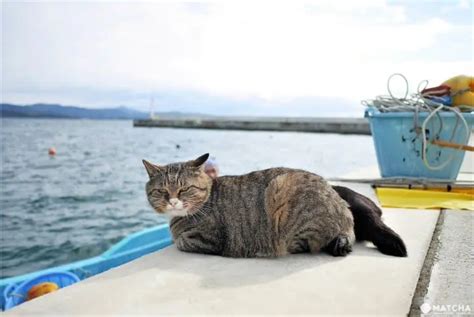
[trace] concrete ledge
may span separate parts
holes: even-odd
[[[372,246],[361,243],[357,244],[352,254],[343,258],[335,258],[325,254],[313,255],[295,255],[277,259],[232,259],[214,256],[182,253],[172,246],[59,291],[32,301],[6,312],[6,316],[19,316],[43,314],[50,315],[81,315],[94,314],[98,315],[143,314],[155,315],[178,314],[226,314],[272,314],[287,315],[291,314],[332,315],[340,314],[381,315],[407,315],[438,216],[439,211],[384,209],[384,218],[389,225],[402,236],[406,243],[409,255],[406,259],[383,255]],[[370,186],[358,185],[356,189],[373,197]]]
[[[151,120],[134,120],[134,127],[159,127],[205,129],[247,130],[280,131],[314,132],[323,133],[357,134],[370,135],[370,128],[368,122],[365,118],[270,118],[248,117],[213,117],[209,118],[160,118]]]

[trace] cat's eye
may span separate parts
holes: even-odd
[[[155,189],[155,191],[163,195],[169,194],[167,193],[169,192],[165,189],[159,188],[161,189]]]
[[[185,193],[189,191],[190,187],[186,187],[181,189],[180,189],[178,193],[178,194]]]

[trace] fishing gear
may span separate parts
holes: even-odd
[[[364,106],[376,108],[380,112],[414,112],[413,129],[417,138],[421,138],[422,147],[421,152],[421,157],[425,166],[431,170],[440,170],[446,167],[452,160],[454,156],[452,152],[444,162],[437,165],[432,165],[427,159],[427,152],[429,147],[433,145],[444,147],[449,147],[458,150],[470,150],[470,147],[466,147],[470,136],[470,129],[468,124],[462,114],[459,107],[448,106],[449,100],[439,99],[448,94],[452,94],[450,85],[443,85],[432,88],[427,88],[429,83],[426,79],[418,83],[417,92],[409,96],[409,84],[407,79],[402,73],[394,73],[387,79],[387,87],[388,95],[378,95],[375,99],[361,101]],[[443,128],[443,120],[439,113],[442,111],[448,111],[453,112],[456,116],[456,122],[450,137],[449,141],[440,140],[440,135]],[[391,86],[392,80],[396,77],[402,78],[405,84],[405,92],[401,98],[396,98],[392,92]],[[464,144],[458,144],[452,142],[458,129],[459,121],[464,125],[465,139]],[[427,126],[435,117],[439,123],[439,128],[437,132],[432,135],[427,135]],[[420,112],[430,112],[420,127],[418,118]],[[455,91],[452,95],[458,95],[463,91]]]

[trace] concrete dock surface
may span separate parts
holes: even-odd
[[[403,237],[408,250],[408,258],[399,258],[381,254],[371,243],[357,243],[352,253],[346,257],[334,257],[324,254],[313,255],[309,254],[293,255],[276,259],[233,259],[214,256],[184,253],[171,246],[61,290],[26,303],[6,312],[5,316],[61,315],[229,315],[358,315],[411,316],[444,314],[449,315],[472,314],[473,304],[473,221],[474,213],[466,211],[450,211],[383,208],[385,222]],[[369,185],[345,182],[344,186],[350,187],[377,202],[375,192]],[[354,173],[348,177],[377,177],[377,170],[373,168]],[[468,171],[459,177],[472,180],[472,173]]]
[[[281,315],[300,314],[320,315],[351,314],[374,315],[405,315],[409,313],[418,280],[439,214],[438,210],[414,210],[384,209],[385,221],[405,239],[409,254],[406,259],[383,255],[368,243],[358,243],[350,255],[341,259],[324,254],[293,255],[277,259],[231,259],[222,257],[183,253],[172,246],[59,291],[32,301],[6,312],[8,316],[19,316],[43,314],[73,315],[136,314],[160,315],[181,314],[219,315],[236,314],[277,314]],[[369,185],[354,184],[350,187],[373,198],[374,194]]]
[[[72,315],[118,315],[122,314],[135,315],[141,314],[154,315],[191,314],[207,315],[250,314],[261,315],[265,314],[286,315],[300,314],[317,315],[355,314],[368,315],[406,315],[409,311],[426,251],[430,245],[432,231],[436,223],[438,211],[386,210],[386,221],[404,237],[410,254],[408,258],[397,258],[383,255],[372,247],[361,244],[357,245],[351,255],[345,258],[338,258],[323,254],[290,256],[278,259],[230,259],[221,257],[182,253],[172,246],[49,295],[22,305],[7,312],[7,316],[19,316],[43,314]]]
[[[368,120],[364,118],[338,118],[284,117],[188,117],[190,118],[182,117],[175,118],[169,117],[160,117],[160,118],[141,120],[134,120],[134,127],[188,128],[195,129],[214,129],[237,130],[285,131],[308,132],[350,134],[356,134],[369,135],[371,134]]]

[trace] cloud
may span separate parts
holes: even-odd
[[[34,102],[41,98],[94,105],[122,104],[122,100],[139,106],[148,103],[144,95],[173,93],[181,91],[236,100],[258,100],[277,105],[301,98],[337,98],[355,103],[379,93],[385,93],[385,80],[392,72],[405,72],[413,82],[428,78],[437,83],[455,74],[468,72],[472,64],[472,49],[469,44],[458,44],[457,58],[443,61],[441,50],[449,51],[449,43],[439,43],[439,38],[457,36],[461,30],[472,37],[470,25],[459,25],[436,12],[419,20],[411,18],[414,9],[403,3],[394,5],[381,1],[333,2],[256,2],[183,3],[165,2],[93,2],[4,3],[3,14],[3,94],[5,100]],[[459,5],[456,9],[463,13],[466,9]],[[95,100],[91,91],[97,91]]]

